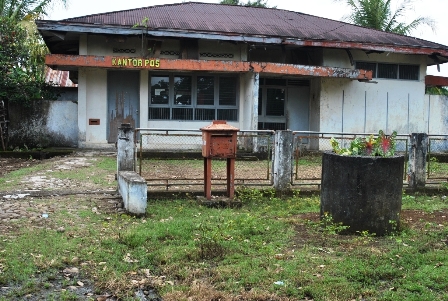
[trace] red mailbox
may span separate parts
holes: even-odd
[[[227,158],[227,193],[228,197],[233,198],[234,194],[234,170],[237,145],[237,133],[239,129],[227,124],[226,121],[220,120],[215,120],[213,123],[205,127],[201,128],[202,132],[202,154],[204,158],[204,191],[207,199],[211,200],[211,158]]]
[[[213,123],[205,127],[201,128],[202,132],[202,156],[206,158],[236,158],[237,137],[237,133],[239,129],[227,124],[226,121],[219,120],[215,120]]]

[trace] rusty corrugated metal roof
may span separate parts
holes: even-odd
[[[54,70],[50,68],[46,68],[45,76],[45,80],[47,83],[51,83],[59,87],[77,87],[78,85],[73,83],[70,79],[69,76],[69,71]]]
[[[117,26],[130,28],[147,18],[148,30],[168,30],[229,35],[267,37],[279,37],[287,39],[319,41],[346,42],[417,47],[448,50],[447,46],[416,38],[366,28],[342,22],[291,11],[269,8],[262,8],[215,4],[191,2],[156,6],[84,16],[62,20],[59,22],[70,23],[76,23],[101,26]]]

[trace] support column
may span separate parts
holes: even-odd
[[[289,130],[284,131],[276,131],[275,136],[275,145],[273,165],[274,188],[280,193],[290,189],[291,179],[292,166],[293,150],[293,133]]]
[[[121,124],[121,126],[118,130],[117,147],[117,171],[134,171],[134,130],[129,123]]]
[[[426,161],[428,145],[428,135],[425,133],[412,133],[411,135],[410,144],[411,146],[409,154],[408,186],[413,189],[421,188],[425,188],[426,178],[426,169],[427,171]]]

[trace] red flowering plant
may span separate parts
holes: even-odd
[[[349,148],[341,148],[338,141],[334,137],[330,140],[333,150],[336,154],[350,156],[348,155],[359,156],[376,156],[389,157],[394,155],[396,146],[395,141],[396,135],[397,137],[397,133],[395,130],[391,135],[387,135],[380,129],[378,136],[370,135],[369,137],[365,138],[358,137],[351,141]]]

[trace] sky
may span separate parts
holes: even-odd
[[[59,20],[68,18],[115,11],[158,5],[186,2],[191,1],[173,0],[124,0],[120,1],[100,0],[68,0],[68,5],[66,9],[60,5],[55,5],[48,15],[45,19],[52,20]],[[436,28],[434,32],[429,26],[423,26],[413,32],[411,36],[438,43],[448,46],[448,33],[444,32],[448,27],[448,19],[445,8],[448,0],[411,0],[413,8],[406,13],[406,18],[404,22],[408,23],[418,17],[428,17],[434,20]],[[344,0],[267,0],[268,6],[275,6],[279,9],[283,9],[341,21],[350,11],[346,5]],[[432,75],[443,76],[448,76],[448,63],[440,65],[440,72],[438,72],[435,66],[428,68],[427,73]],[[193,2],[215,3],[219,3],[219,0],[197,0]],[[392,8],[395,9],[403,0],[392,0]]]

